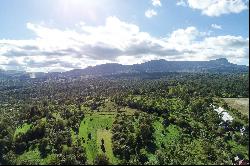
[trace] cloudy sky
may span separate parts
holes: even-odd
[[[30,72],[43,71],[63,71],[106,63],[112,63],[131,64],[140,63],[154,59],[179,60],[207,60],[221,58],[226,58],[232,63],[248,65],[249,61],[249,0],[40,0],[2,0],[0,3],[0,69],[10,70],[9,69],[32,71]]]

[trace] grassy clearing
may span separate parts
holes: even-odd
[[[123,107],[125,108],[121,108],[120,112],[124,112],[126,115],[130,115],[130,116],[134,115],[134,113],[138,111],[138,110],[127,107]]]
[[[110,132],[114,119],[114,115],[103,115],[93,114],[91,115],[87,115],[81,123],[79,130],[79,138],[81,138],[83,142],[83,146],[84,146],[86,150],[87,160],[89,164],[93,164],[93,161],[96,156],[101,150],[100,144],[98,144],[98,138],[102,137],[100,132],[98,135],[98,131],[101,132],[99,131],[107,130],[107,132]],[[112,160],[113,158],[112,148],[110,148],[112,143],[111,141],[111,137],[108,133],[104,133],[102,134],[107,134],[103,136],[105,144],[109,150],[107,151],[110,159]]]
[[[120,109],[118,109],[118,106],[113,102],[109,101],[107,102],[102,106],[99,108],[99,113],[102,114],[117,114],[118,110],[121,114],[121,112],[126,114],[127,115],[132,115],[138,110],[127,107],[123,107]]]
[[[37,149],[30,151],[26,152],[19,156],[18,155],[17,161],[17,165],[28,164],[33,164],[37,165],[39,164],[41,159],[40,157],[40,153],[38,149]]]
[[[24,124],[16,129],[14,134],[14,138],[16,138],[16,136],[20,134],[25,134],[30,128],[31,130],[32,124],[30,124],[24,123]]]
[[[228,105],[233,108],[237,110],[243,114],[249,116],[249,98],[223,98]]]
[[[118,163],[118,159],[114,157],[114,155],[112,149],[112,139],[111,141],[112,135],[111,130],[114,119],[118,112],[117,106],[114,102],[108,101],[103,105],[104,106],[99,107],[98,111],[90,111],[89,109],[85,108],[84,107],[85,112],[85,116],[84,120],[80,123],[79,133],[78,137],[82,140],[83,146],[84,146],[86,150],[87,162],[89,164],[93,164],[93,161],[97,155],[97,154],[104,153],[101,147],[102,143],[102,138],[104,141],[105,153],[109,159],[112,164],[116,164]],[[135,114],[133,113],[138,110],[126,107],[123,107],[119,111],[131,116]],[[77,135],[72,131],[71,132],[73,143],[75,139],[76,140]]]
[[[107,102],[102,106],[100,107],[100,111],[103,112],[112,112],[117,111],[117,108],[115,103],[113,102],[107,101],[109,102]]]
[[[97,140],[98,152],[99,154],[103,153],[108,157],[111,162],[112,163],[116,163],[117,161],[117,160],[114,156],[112,148],[112,139],[111,141],[112,135],[111,131],[107,130],[99,130],[101,129],[97,130]],[[102,147],[101,149],[102,141],[103,139],[104,141],[105,152],[103,152]]]
[[[46,165],[50,163],[53,163],[57,158],[55,154],[48,155],[46,158],[42,159],[40,155],[40,151],[37,149],[33,150],[31,150],[22,154],[23,155],[18,156],[17,161],[17,165],[32,165],[30,164],[35,165]]]

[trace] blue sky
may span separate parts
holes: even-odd
[[[40,1],[32,0],[2,0],[0,6],[0,68],[5,69],[12,69],[32,71],[44,71],[69,70],[75,68],[83,68],[90,65],[94,65],[109,62],[115,62],[125,64],[132,64],[154,59],[179,60],[208,60],[223,57],[228,58],[230,62],[248,65],[249,61],[248,55],[249,53],[249,20],[249,2],[245,0],[208,0],[204,1],[194,0],[121,0],[47,0]],[[62,41],[61,45],[58,41]]]

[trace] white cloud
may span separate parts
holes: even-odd
[[[231,62],[236,63],[243,59],[247,60],[248,62],[249,46],[249,40],[247,37],[246,39],[240,36],[235,36],[228,35],[224,36],[220,36],[212,37],[205,38],[202,42],[194,44],[193,46],[193,50],[197,50],[201,55],[205,56],[210,59],[212,58],[216,58],[219,56],[223,56],[229,59]]]
[[[90,26],[86,24],[80,24],[74,29],[63,30],[35,24],[27,23],[27,28],[35,33],[36,38],[28,40],[8,40],[0,39],[0,67],[6,69],[14,69],[32,71],[42,71],[69,70],[75,68],[84,68],[90,65],[95,65],[105,63],[116,62],[124,64],[131,64],[140,63],[149,60],[155,59],[178,60],[206,60],[226,57],[232,62],[242,63],[248,61],[249,49],[249,39],[238,36],[227,35],[223,36],[211,36],[206,32],[200,32],[197,28],[192,26],[182,29],[177,29],[163,38],[155,37],[146,32],[142,32],[138,26],[130,23],[124,22],[115,17],[107,17],[105,25],[95,26]]]
[[[191,44],[192,41],[199,35],[199,31],[194,27],[189,27],[185,29],[180,29],[173,31],[169,39],[168,39],[170,43],[180,44],[180,46],[185,46]]]
[[[156,11],[152,9],[148,9],[145,13],[145,16],[149,18],[150,18],[157,15],[157,12]]]
[[[161,1],[159,0],[152,0],[152,5],[155,6],[162,6]]]
[[[182,0],[181,0],[177,2],[177,5],[188,6],[184,4],[188,4],[189,7],[193,9],[201,10],[202,14],[209,16],[219,16],[225,14],[235,13],[239,13],[243,11],[248,9],[247,1],[241,0],[200,0],[186,0],[186,2],[185,2]]]
[[[177,1],[176,5],[179,6],[185,6],[183,7],[187,6],[186,2],[183,0],[177,0]]]
[[[221,25],[213,24],[210,26],[215,29],[222,29],[222,26]]]

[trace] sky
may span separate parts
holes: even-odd
[[[226,58],[232,63],[244,65],[249,65],[249,0],[130,0],[21,0],[2,0],[0,3],[0,69],[7,70],[22,70],[30,72],[41,72],[64,71],[107,63],[134,64],[156,59],[200,61],[222,58]]]

